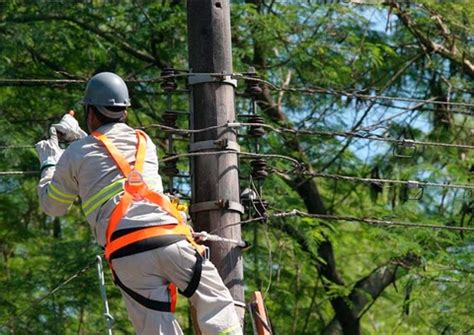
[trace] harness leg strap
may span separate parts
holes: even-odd
[[[203,258],[200,253],[196,250],[196,263],[195,263],[193,275],[188,285],[184,291],[179,290],[179,293],[188,298],[189,298],[194,294],[198,287],[199,283],[201,279],[202,269]]]
[[[171,298],[171,302],[167,302],[154,300],[147,298],[134,291],[123,284],[118,277],[114,271],[112,271],[115,284],[121,288],[125,292],[133,299],[140,304],[150,309],[162,312],[174,312],[174,305],[173,307],[174,301],[173,292],[170,292]]]

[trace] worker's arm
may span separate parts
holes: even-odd
[[[72,160],[67,150],[65,151],[60,148],[57,139],[57,135],[55,129],[51,129],[51,138],[47,140],[39,142],[36,146],[40,158],[41,166],[41,178],[38,187],[38,193],[41,207],[45,213],[51,216],[60,216],[65,215],[77,196],[78,194],[78,187],[77,182],[73,175]]]

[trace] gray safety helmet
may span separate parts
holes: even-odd
[[[81,103],[86,106],[90,105],[100,107],[127,107],[131,106],[128,89],[123,79],[114,73],[108,72],[104,72],[94,75],[87,84],[84,98]],[[100,110],[104,108],[99,108]]]

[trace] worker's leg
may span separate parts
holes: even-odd
[[[143,296],[153,300],[164,301],[170,301],[168,286],[169,282],[166,279],[159,277],[157,270],[155,250],[149,251],[113,260],[113,264],[114,270],[124,285]],[[142,335],[172,335],[183,334],[178,323],[174,317],[173,313],[161,312],[149,309],[143,306],[137,302],[126,293],[122,291],[129,317],[137,334]]]
[[[210,261],[204,260],[202,266],[202,271],[201,280],[196,291],[190,299],[191,302],[195,308],[200,329],[204,335],[212,335],[219,334],[232,335],[242,334],[239,318],[236,313],[234,303],[229,291],[225,286],[214,265]],[[191,279],[196,261],[195,249],[186,241],[181,241],[172,245],[159,249],[157,253],[157,263],[163,274],[164,277],[173,282],[181,290],[185,290]]]

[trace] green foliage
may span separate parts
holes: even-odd
[[[473,317],[472,234],[398,227],[371,226],[360,223],[299,218],[270,219],[267,223],[243,226],[244,238],[252,242],[253,248],[244,255],[246,291],[263,290],[274,328],[278,334],[321,334],[336,314],[330,300],[341,297],[349,304],[354,285],[380,266],[398,264],[395,281],[374,300],[367,292],[355,291],[369,301],[360,321],[363,334],[459,334],[472,332]],[[359,90],[363,93],[424,98],[438,97],[442,101],[472,102],[473,80],[457,61],[427,50],[388,6],[356,6],[342,2],[296,1],[232,1],[233,70],[243,72],[253,65],[261,77],[281,86],[327,88],[331,90]],[[186,7],[174,2],[42,2],[25,4],[12,1],[0,3],[0,78],[86,79],[98,71],[114,71],[129,79],[156,79],[164,66],[187,69]],[[36,193],[36,177],[0,177],[0,268],[0,326],[95,258],[98,251],[77,204],[65,218],[49,218],[39,211]],[[414,104],[378,100],[374,103],[353,97],[289,92],[272,92],[273,99],[280,103],[285,120],[265,115],[266,122],[282,126],[343,131],[363,127],[380,136],[472,145],[472,116],[455,112],[465,108]],[[416,152],[390,144],[352,139],[343,151],[347,137],[267,134],[261,144],[261,152],[288,155],[304,162],[310,170],[368,178],[376,170],[381,178],[472,184],[473,152],[462,149],[417,146]],[[317,177],[318,190],[329,213],[428,224],[451,225],[472,224],[472,192],[425,187],[423,199],[414,201],[401,186],[360,184]],[[0,145],[31,145],[46,135],[50,124],[71,108],[81,109],[78,104],[84,88],[82,84],[32,86],[0,86]],[[105,325],[96,276],[93,267],[54,295],[1,329],[2,334],[89,334],[103,332]],[[473,59],[473,8],[468,1],[423,0],[403,7],[425,35],[438,43],[445,42],[435,17],[440,17],[454,38],[454,46],[469,59]],[[307,209],[308,200],[300,195],[298,171],[286,161],[273,160],[269,163],[276,172],[263,182],[263,195],[273,210]],[[162,121],[167,99],[157,83],[129,83],[133,105],[129,119],[131,124],[139,127]],[[0,170],[38,170],[37,156],[33,149],[0,150]],[[114,288],[107,273],[107,288],[117,333],[133,334],[119,291]],[[317,265],[325,262],[317,248],[330,241],[343,285],[329,281],[318,273]],[[157,128],[146,130],[156,141],[160,158],[166,153],[167,135]],[[182,298],[176,317],[190,334],[187,305]],[[175,94],[171,100],[174,110],[188,110],[188,94]],[[253,187],[247,162],[241,161],[241,187]],[[247,114],[249,106],[244,97],[236,96],[238,113]],[[408,265],[400,262],[407,255],[415,255],[420,264]],[[175,152],[186,152],[186,141],[174,141]],[[243,137],[241,145],[251,152],[255,148],[253,141]],[[178,126],[185,129],[189,122],[184,114],[179,117]],[[183,180],[179,188],[187,194],[190,186]],[[180,171],[187,172],[187,161],[179,161]],[[185,81],[177,80],[182,89]]]

